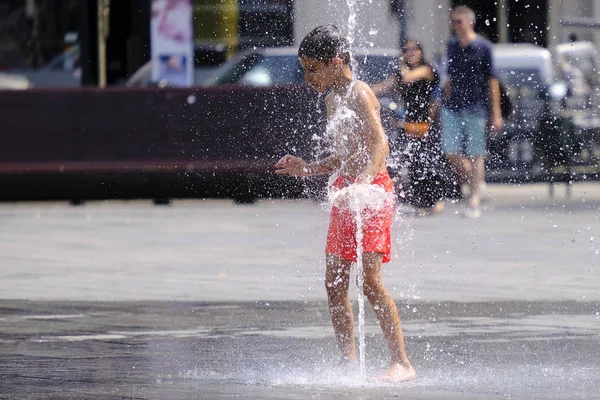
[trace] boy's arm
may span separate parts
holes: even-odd
[[[379,105],[375,97],[366,84],[357,88],[357,95],[355,99],[355,111],[362,125],[358,132],[359,137],[357,139],[359,142],[358,151],[363,151],[367,154],[363,154],[349,155],[349,159],[355,157],[364,163],[357,176],[356,183],[371,183],[385,164],[385,160],[388,154],[389,150],[386,136],[382,126],[379,114]]]
[[[306,165],[307,175],[319,175],[328,174],[340,168],[342,163],[338,155],[334,153],[322,160],[316,161],[312,163]]]
[[[287,174],[299,177],[327,174],[341,167],[341,161],[336,154],[333,154],[322,160],[311,163],[307,163],[303,160],[301,158],[289,155],[284,156],[275,166],[278,170],[274,171],[278,174]]]

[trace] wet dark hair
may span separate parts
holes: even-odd
[[[340,57],[345,64],[349,64],[350,60],[349,47],[348,41],[341,33],[335,25],[324,25],[316,28],[306,35],[299,46],[298,57],[308,57],[320,61],[328,63],[335,57]]]
[[[406,40],[402,46],[402,52],[406,54],[406,45],[410,43],[415,45],[415,46],[421,53],[418,65],[417,66],[428,64],[428,63],[425,58],[423,49],[421,44],[418,40],[410,38]]]

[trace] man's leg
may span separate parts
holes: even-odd
[[[487,118],[475,115],[467,115],[465,128],[467,139],[467,154],[471,157],[473,164],[473,171],[469,181],[470,195],[468,199],[469,206],[473,209],[477,209],[480,204],[480,188],[484,180],[485,172],[485,156],[486,150]]]
[[[473,174],[474,170],[472,162],[466,157],[459,154],[446,154],[447,158],[449,162],[455,170],[459,179],[459,183],[464,184],[470,185],[470,183],[473,179]]]
[[[485,161],[483,157],[475,157],[473,160],[473,167],[472,181],[470,185],[470,190],[469,203],[470,207],[474,208],[478,208],[480,204],[481,192],[481,186],[483,183],[485,175]]]
[[[333,326],[335,334],[343,359],[347,361],[357,358],[356,352],[354,334],[354,321],[353,314],[348,293],[351,263],[350,261],[344,260],[337,256],[326,254],[326,275],[325,280],[329,306]]]
[[[363,255],[364,283],[364,293],[370,302],[379,322],[389,349],[391,356],[391,364],[389,369],[382,375],[382,379],[394,381],[402,381],[415,379],[416,375],[408,359],[405,348],[403,335],[398,312],[395,302],[383,284],[381,276],[382,254],[368,252]]]
[[[442,148],[448,160],[449,164],[453,167],[456,172],[459,185],[468,184],[472,178],[473,166],[470,160],[461,154],[463,153],[462,147],[465,134],[466,123],[463,114],[446,109],[443,109],[441,114],[442,130]]]

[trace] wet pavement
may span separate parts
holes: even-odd
[[[383,273],[400,309],[409,354],[419,376],[416,382],[388,386],[369,379],[385,366],[387,357],[380,331],[370,310],[365,321],[367,378],[340,372],[331,366],[337,356],[322,283],[322,256],[327,210],[311,200],[262,201],[254,205],[239,205],[223,200],[175,201],[170,207],[154,206],[149,202],[92,202],[76,208],[64,203],[0,203],[0,398],[14,399],[91,398],[186,399],[190,398],[311,399],[597,399],[600,386],[600,286],[600,184],[575,184],[571,198],[559,187],[551,199],[545,185],[503,186],[489,185],[483,217],[475,221],[461,218],[459,204],[448,204],[445,213],[431,218],[413,218],[402,206],[395,221],[394,258]]]

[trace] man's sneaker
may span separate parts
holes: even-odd
[[[479,186],[479,191],[480,199],[482,200],[486,200],[487,202],[488,196],[488,192],[487,183],[484,181],[482,181]]]
[[[471,191],[469,185],[464,183],[460,185],[460,190],[462,198],[465,199],[469,197]]]

